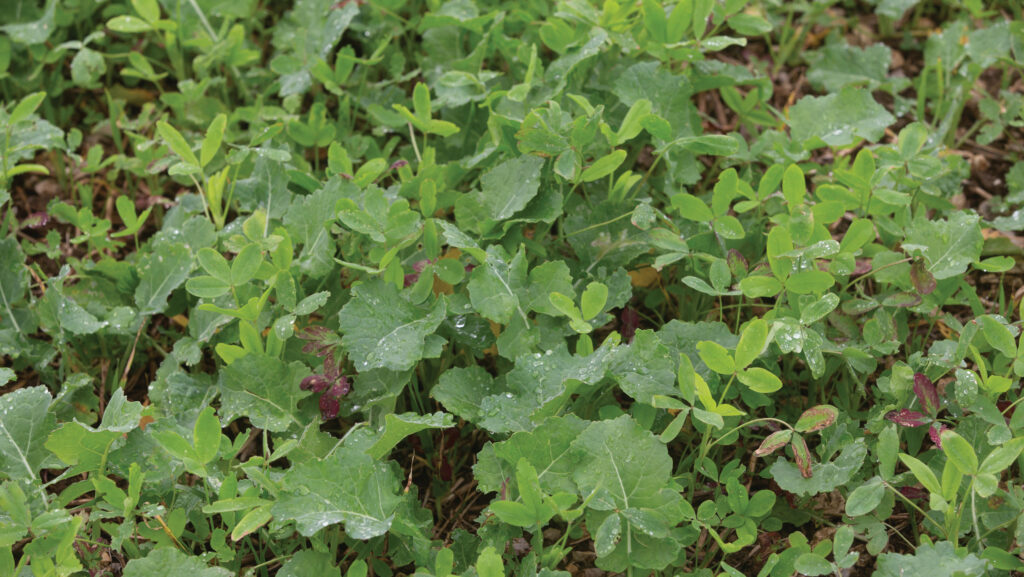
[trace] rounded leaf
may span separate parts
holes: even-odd
[[[839,413],[838,409],[831,405],[818,405],[807,410],[803,413],[795,425],[795,429],[800,432],[814,432],[826,428],[834,423],[838,417]]]

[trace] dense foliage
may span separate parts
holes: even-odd
[[[1021,399],[1024,231],[1024,20],[1017,0],[763,0],[297,0],[293,3],[246,0],[8,0],[0,37],[0,576],[468,576],[727,575],[1011,575],[1024,569],[1024,412],[1014,411]]]

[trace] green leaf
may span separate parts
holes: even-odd
[[[710,222],[714,217],[709,207],[700,199],[688,193],[679,193],[672,196],[671,201],[673,206],[683,218],[699,222]]]
[[[531,432],[517,432],[507,439],[494,445],[494,454],[510,466],[525,458],[539,471],[538,477],[541,489],[548,494],[563,492],[575,493],[576,486],[572,480],[575,464],[569,453],[571,444],[586,427],[589,423],[571,414],[561,417],[551,417],[543,421]],[[474,467],[477,478],[481,485],[481,489],[488,492],[499,491],[504,480],[500,478],[482,479],[482,469]]]
[[[144,20],[135,16],[127,15],[122,15],[109,19],[106,24],[109,29],[115,32],[126,33],[135,33],[148,31],[152,29],[152,26]]]
[[[50,452],[43,446],[47,438],[56,425],[56,418],[47,411],[52,399],[46,387],[38,386],[19,389],[0,397],[0,472],[12,479],[29,483],[38,483],[38,473],[47,461]]]
[[[193,443],[198,460],[204,465],[210,463],[218,454],[221,438],[221,425],[213,408],[208,406],[201,411],[194,426],[193,435]]]
[[[895,122],[895,118],[882,106],[875,101],[869,90],[847,86],[839,92],[820,97],[808,96],[801,98],[789,111],[792,140],[801,143],[821,142],[832,147],[845,147],[856,143],[860,138],[876,143],[884,134],[884,130]]]
[[[222,143],[227,121],[227,116],[223,113],[217,115],[210,124],[208,128],[201,146],[200,159],[200,167],[205,168],[213,159],[217,153]]]
[[[914,476],[930,493],[942,494],[941,486],[938,479],[933,471],[925,464],[916,458],[900,452],[899,458],[908,468]]]
[[[225,294],[230,291],[231,287],[229,283],[214,277],[205,275],[191,278],[186,282],[186,290],[191,294],[200,298],[213,299]]]
[[[231,577],[234,573],[225,568],[217,567],[210,567],[199,557],[187,555],[172,547],[161,547],[153,550],[145,557],[130,560],[125,567],[123,577],[150,577],[154,575],[161,575],[167,577]]]
[[[232,529],[231,536],[232,540],[237,541],[242,539],[267,524],[273,517],[270,506],[265,505],[256,508],[245,514]]]
[[[590,320],[597,316],[603,309],[607,301],[608,293],[608,287],[602,283],[598,282],[591,282],[584,291],[581,296],[581,303],[580,307],[583,320]]]
[[[185,162],[196,167],[201,167],[201,164],[188,143],[176,128],[163,121],[157,121],[157,131],[160,136],[171,149],[176,154]]]
[[[160,244],[149,254],[142,257],[138,269],[139,283],[135,291],[135,302],[141,315],[149,315],[162,312],[166,309],[168,296],[187,279],[192,265],[192,255],[188,248],[181,244]]]
[[[351,538],[365,540],[385,534],[391,526],[401,499],[398,494],[401,488],[400,480],[391,465],[376,460],[359,449],[341,446],[323,459],[294,464],[283,477],[281,495],[271,509],[274,517],[281,520],[295,520],[298,533],[308,537],[333,524],[343,523],[346,534]]]
[[[606,517],[595,533],[594,540],[595,553],[600,557],[604,557],[610,555],[617,545],[620,539],[622,526],[622,521],[618,513],[614,513]]]
[[[875,476],[870,480],[854,489],[847,498],[845,508],[846,514],[851,517],[856,517],[868,514],[872,512],[878,507],[885,495],[885,487],[880,477]]]
[[[753,391],[764,394],[770,394],[782,388],[783,384],[780,378],[766,369],[759,367],[745,369],[740,371],[737,376],[741,383],[748,387]]]
[[[590,424],[573,443],[572,450],[578,464],[573,477],[582,495],[596,494],[590,501],[586,521],[588,526],[601,527],[612,510],[645,510],[641,514],[623,516],[619,541],[607,555],[598,559],[598,565],[607,570],[623,572],[628,564],[647,569],[662,569],[675,559],[678,545],[671,537],[654,537],[659,526],[674,526],[682,520],[679,492],[664,489],[670,481],[672,461],[664,444],[630,417],[625,415],[613,420],[600,421]]]
[[[499,246],[488,247],[486,262],[473,270],[467,287],[473,307],[486,318],[500,324],[508,324],[513,314],[517,313],[526,320],[519,297],[527,292],[527,264],[524,250],[519,250],[510,260]]]
[[[480,554],[477,560],[476,567],[476,572],[479,577],[505,577],[505,573],[504,566],[501,555],[496,551],[494,547],[488,546]]]
[[[1014,337],[1008,328],[989,314],[979,317],[982,333],[991,346],[1008,358],[1016,358],[1017,354],[1017,349]]]
[[[767,345],[768,329],[768,325],[763,319],[757,318],[748,323],[741,335],[735,351],[735,364],[737,369],[744,369],[752,363],[760,355]]]
[[[617,150],[597,160],[583,171],[580,178],[581,182],[591,182],[605,177],[613,173],[622,163],[625,159],[627,155],[626,150]]]
[[[903,248],[910,254],[924,256],[928,264],[927,269],[938,281],[963,274],[969,265],[980,258],[984,241],[979,224],[980,220],[978,215],[962,211],[953,211],[947,219],[927,219],[923,217],[917,218],[908,226]]]
[[[295,553],[281,568],[277,573],[277,577],[307,577],[311,576],[324,577],[341,577],[341,570],[334,565],[334,557],[332,553],[309,550],[302,550]]]
[[[32,115],[41,104],[46,96],[46,92],[34,92],[22,98],[12,110],[7,119],[8,127],[26,120]]]
[[[948,429],[941,432],[942,449],[948,458],[963,475],[972,475],[978,473],[978,457],[970,443],[954,431]]]
[[[739,285],[741,291],[747,298],[755,298],[772,297],[779,293],[783,288],[781,283],[775,278],[771,276],[749,276],[740,280]]]
[[[813,495],[825,492],[829,492],[847,483],[860,468],[867,454],[867,450],[862,442],[853,442],[844,447],[837,458],[830,462],[811,464],[811,477],[805,478],[801,473],[797,466],[787,460],[780,458],[769,468],[769,473],[782,489],[802,495]]]
[[[979,473],[998,475],[1011,466],[1017,459],[1024,448],[1024,437],[1018,437],[1007,442],[993,450],[983,461],[979,469]]]
[[[375,368],[385,368],[398,371],[410,369],[428,352],[427,343],[446,315],[445,300],[439,299],[428,309],[417,306],[404,299],[393,284],[375,279],[353,288],[351,300],[342,309],[339,315],[343,346],[360,372]]]
[[[443,429],[455,426],[452,415],[442,412],[437,412],[430,415],[419,415],[415,413],[391,414],[385,415],[385,424],[383,433],[380,437],[371,447],[366,450],[367,454],[376,459],[382,459],[400,442],[405,438],[420,431],[428,429]]]
[[[0,327],[9,322],[17,329],[18,325],[15,319],[12,307],[22,301],[28,288],[28,272],[25,266],[25,258],[16,239],[10,237],[0,240],[0,308]]]
[[[544,262],[530,270],[527,284],[529,297],[527,302],[522,304],[529,310],[552,316],[557,316],[562,313],[548,300],[551,293],[567,294],[574,293],[572,284],[573,280],[568,265],[562,260]]]
[[[509,218],[522,209],[537,195],[541,181],[540,177],[544,159],[531,155],[524,155],[497,165],[481,177],[481,191],[476,197],[487,212],[488,218],[495,221],[501,221]]]
[[[800,574],[810,576],[817,576],[830,575],[834,573],[834,566],[824,557],[815,553],[804,553],[797,558],[794,567]]]
[[[717,373],[725,375],[732,375],[736,370],[736,365],[733,358],[725,347],[713,341],[702,341],[697,344],[697,349],[700,357],[711,370]]]
[[[835,282],[834,278],[829,272],[818,270],[806,270],[790,275],[786,282],[786,289],[798,294],[821,294],[828,290]]]
[[[220,370],[218,385],[221,396],[221,416],[224,422],[230,422],[241,416],[248,416],[253,426],[275,432],[286,431],[292,424],[302,424],[297,417],[297,402],[310,394],[298,388],[300,381],[308,374],[308,370],[298,361],[287,364],[278,359],[258,354],[246,354]]]
[[[807,54],[810,66],[807,72],[807,79],[817,88],[823,87],[828,94],[838,92],[847,85],[862,86],[874,89],[886,81],[891,61],[891,50],[883,44],[876,44],[863,48],[853,46],[844,43],[831,43],[820,49]]]
[[[255,243],[246,246],[241,250],[231,262],[231,285],[237,287],[249,282],[256,274],[263,261],[263,256],[259,245]]]
[[[893,553],[885,553],[879,556],[874,577],[902,577],[908,575],[918,575],[936,577],[952,577],[988,574],[989,562],[976,556],[965,549],[959,552],[953,542],[941,541],[934,544],[924,543],[917,547],[913,555]]]

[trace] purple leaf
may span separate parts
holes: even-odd
[[[623,340],[628,343],[631,343],[639,326],[640,320],[639,315],[636,310],[626,307],[628,308],[623,309],[620,316],[621,322],[621,330],[620,332]]]
[[[310,390],[314,392],[321,392],[327,389],[330,383],[327,378],[322,375],[314,374],[303,379],[300,384],[300,389],[305,390]]]
[[[925,425],[928,421],[928,417],[920,412],[914,411],[907,409],[901,409],[888,412],[885,416],[886,419],[901,426],[910,427],[917,427]]]
[[[926,411],[933,417],[940,411],[940,400],[936,388],[930,379],[921,373],[915,373],[913,389],[923,408]]]
[[[944,424],[938,423],[934,423],[929,429],[928,434],[932,441],[938,449],[942,449],[941,438],[941,432],[950,428]]]
[[[923,500],[928,499],[929,495],[928,491],[917,487],[911,487],[908,486],[899,488],[900,493],[906,498],[914,500]]]
[[[323,419],[328,420],[337,417],[340,410],[340,403],[337,397],[327,394],[323,394],[319,400],[319,408]]]

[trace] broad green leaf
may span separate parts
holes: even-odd
[[[608,293],[608,287],[602,283],[598,282],[591,282],[584,291],[581,296],[581,304],[580,306],[583,320],[590,320],[597,316],[603,309],[607,301]]]
[[[488,247],[486,262],[472,271],[468,285],[469,295],[474,308],[486,318],[500,324],[508,324],[513,315],[517,314],[525,320],[525,315],[520,298],[528,289],[526,285],[527,277],[527,263],[524,250],[518,251],[510,260],[499,246]]]
[[[875,510],[881,502],[885,495],[885,487],[880,477],[873,477],[872,479],[854,489],[847,498],[845,508],[846,514],[851,517],[855,517],[868,514]]]
[[[541,167],[545,164],[543,159],[532,155],[524,155],[497,165],[481,177],[481,191],[478,198],[482,206],[487,210],[488,218],[495,221],[501,221],[509,218],[514,214],[526,207],[530,200],[536,196],[540,186]]]
[[[857,143],[861,138],[875,143],[882,137],[886,128],[895,122],[895,118],[882,106],[876,102],[869,91],[865,89],[846,86],[839,92],[820,97],[805,96],[789,109],[791,132],[794,141],[801,143],[820,141],[831,147],[845,147]]]
[[[21,99],[14,107],[11,111],[7,120],[7,125],[13,125],[28,119],[42,103],[46,96],[46,92],[34,92]]]
[[[217,567],[210,567],[199,557],[186,554],[172,547],[161,547],[153,550],[145,557],[130,560],[125,567],[123,575],[127,577],[150,577],[154,575],[159,575],[167,577],[231,577],[234,573],[225,568]]]
[[[982,332],[991,346],[1008,358],[1015,358],[1017,355],[1017,349],[1014,337],[1008,328],[989,314],[979,317]]]
[[[153,28],[149,23],[142,19],[131,15],[121,15],[110,19],[106,24],[108,28],[116,32],[127,33],[133,33],[149,31]]]
[[[821,576],[834,574],[835,571],[833,565],[824,557],[816,553],[804,553],[797,558],[794,567],[800,574],[808,576]]]
[[[528,277],[527,288],[529,300],[523,304],[526,309],[552,316],[559,316],[560,312],[549,300],[550,293],[569,294],[574,292],[572,284],[573,279],[568,267],[564,261],[558,260],[543,263],[530,270]]]
[[[242,415],[248,417],[253,426],[275,432],[285,431],[294,424],[302,424],[297,415],[297,402],[311,393],[299,389],[300,380],[308,374],[308,370],[298,361],[287,364],[281,360],[259,354],[248,354],[221,369],[219,375],[218,386],[221,396],[221,416],[224,422],[229,423]]]
[[[193,442],[196,454],[202,464],[209,464],[216,456],[220,447],[221,433],[221,424],[213,408],[208,406],[200,414],[194,426],[193,435]]]
[[[775,278],[771,276],[749,276],[742,279],[739,283],[740,290],[746,297],[755,298],[772,297],[779,293],[783,288],[781,283]]]
[[[800,322],[805,325],[810,325],[820,320],[837,308],[840,302],[840,297],[834,293],[827,293],[819,299],[814,300],[808,305],[803,307],[800,313]]]
[[[978,458],[973,448],[967,440],[954,431],[948,429],[941,432],[942,449],[948,458],[963,475],[972,475],[978,473]]]
[[[28,286],[28,272],[25,266],[25,257],[20,248],[16,239],[10,237],[0,240],[0,316],[0,326],[10,323],[18,330],[18,323],[14,319],[13,306],[20,303],[25,296]]]
[[[311,576],[324,577],[341,577],[341,570],[334,565],[334,557],[332,553],[309,550],[302,550],[295,553],[281,568],[277,573],[277,577],[307,577]]]
[[[808,58],[810,66],[807,72],[807,79],[816,87],[823,87],[828,94],[837,92],[847,85],[864,86],[873,89],[885,82],[891,62],[891,50],[885,45],[881,43],[862,48],[844,43],[830,43],[823,48],[809,53]]]
[[[407,437],[420,431],[428,429],[440,429],[453,427],[455,423],[450,414],[439,412],[429,415],[419,415],[415,413],[391,414],[386,414],[384,430],[380,438],[365,452],[376,459],[382,459],[400,442]]]
[[[494,445],[494,455],[505,461],[510,468],[522,458],[526,458],[539,472],[538,476],[541,489],[548,494],[555,494],[561,492],[575,492],[576,487],[572,480],[575,464],[570,457],[570,447],[572,442],[586,427],[588,422],[570,414],[563,417],[551,417],[543,421],[531,432],[517,432],[507,439]],[[481,479],[480,472],[475,466],[478,481],[484,491],[499,491],[502,479]]]
[[[966,550],[958,551],[956,545],[948,541],[940,541],[933,544],[924,543],[917,547],[913,555],[894,553],[885,553],[879,556],[874,577],[902,577],[908,575],[917,575],[937,577],[951,577],[971,575],[986,575],[990,566],[989,561],[980,558]]]
[[[842,449],[838,457],[829,462],[812,464],[811,469],[812,476],[806,479],[800,472],[796,465],[782,458],[778,459],[770,468],[769,472],[782,489],[801,495],[813,495],[824,492],[829,492],[849,481],[862,465],[867,454],[867,450],[862,442],[852,442]]]
[[[376,460],[359,449],[341,446],[323,459],[294,464],[283,477],[281,495],[272,508],[273,517],[280,520],[294,520],[300,534],[308,537],[331,525],[343,523],[346,534],[355,539],[365,540],[385,534],[392,524],[396,510],[401,500],[398,494],[401,489],[400,480],[391,465]]]
[[[631,105],[624,118],[616,135],[615,142],[616,147],[636,137],[643,129],[643,120],[652,113],[652,103],[646,99],[641,99],[636,101]],[[621,159],[625,159],[626,151],[616,151],[611,154],[617,154],[621,152]],[[621,163],[620,159],[616,166]]]
[[[735,365],[737,369],[744,369],[752,363],[760,355],[767,345],[768,329],[768,325],[763,319],[757,318],[748,323],[741,334],[734,356],[735,360]]]
[[[710,222],[714,217],[709,207],[700,199],[688,193],[679,193],[672,196],[671,201],[674,208],[676,208],[681,216],[686,219],[698,222]]]
[[[1017,459],[1024,447],[1024,437],[1018,437],[1007,442],[993,450],[983,461],[979,469],[979,473],[998,475],[1012,465]]]
[[[725,347],[713,341],[702,341],[697,344],[697,350],[702,361],[714,372],[724,375],[732,375],[736,370],[736,365],[733,358]]]
[[[193,262],[191,253],[184,244],[159,244],[151,254],[143,256],[138,267],[139,283],[135,291],[135,302],[141,315],[149,315],[162,312],[166,309],[168,296],[187,279]]]
[[[617,512],[607,516],[597,530],[594,537],[594,545],[597,555],[603,557],[611,554],[621,538],[622,520]]]
[[[754,367],[742,370],[737,375],[739,381],[754,391],[764,394],[770,394],[782,388],[783,384],[780,378],[766,369],[759,367]]]
[[[798,294],[821,294],[828,290],[835,282],[834,278],[829,272],[818,270],[806,270],[790,275],[786,282],[786,289]]]
[[[352,297],[339,314],[343,345],[359,371],[377,368],[385,368],[398,371],[410,369],[430,351],[427,345],[433,334],[444,319],[446,312],[445,301],[439,298],[429,309],[416,306],[405,299],[392,284],[376,279],[354,287]]]
[[[984,241],[979,225],[980,219],[978,215],[962,211],[953,211],[947,219],[932,219],[916,218],[908,227],[903,247],[909,254],[919,254],[924,256],[928,265],[927,269],[937,281],[963,274],[971,263],[979,259]]]
[[[49,451],[43,446],[47,438],[56,425],[56,418],[47,411],[52,399],[46,387],[38,386],[18,389],[0,397],[0,472],[12,479],[29,483],[38,482],[38,472],[49,459]]]

